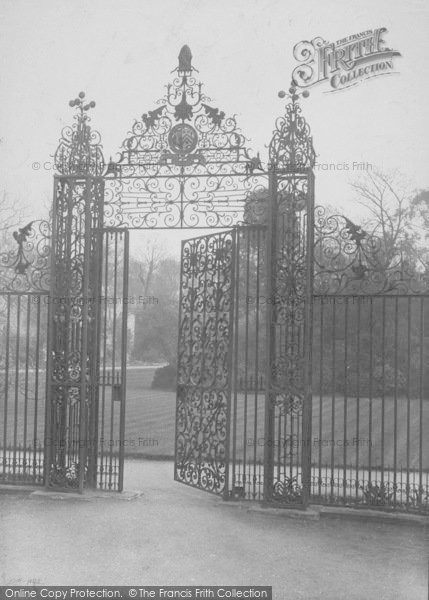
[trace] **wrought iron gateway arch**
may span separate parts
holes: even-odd
[[[98,134],[90,128],[88,112],[95,104],[86,102],[84,92],[69,103],[77,109],[75,126],[65,129],[55,157],[57,169],[54,200],[50,329],[50,348],[48,359],[47,486],[82,489],[89,485],[112,489],[122,489],[125,404],[126,340],[126,312],[114,304],[109,315],[104,302],[97,302],[109,288],[115,298],[121,285],[123,297],[127,295],[128,230],[133,229],[164,228],[225,228],[242,220],[245,202],[250,193],[265,189],[266,176],[258,157],[251,157],[234,118],[213,107],[210,99],[202,93],[202,84],[196,81],[190,50],[186,45],[181,51],[175,77],[155,109],[146,113],[133,126],[121,149],[118,162],[105,165]],[[106,235],[117,236],[110,244],[102,242]],[[124,245],[122,253],[117,249],[119,235]],[[116,443],[106,449],[106,440]]]
[[[81,94],[69,104],[76,109],[76,124],[65,129],[57,151],[52,222],[37,229],[34,223],[15,232],[15,249],[1,256],[1,335],[7,351],[1,358],[3,432],[1,481],[42,483],[54,489],[123,489],[127,323],[126,304],[106,301],[127,294],[129,229],[220,229],[182,243],[175,454],[175,479],[230,499],[263,500],[284,507],[321,503],[429,512],[428,438],[429,394],[426,378],[429,278],[406,262],[399,250],[386,250],[385,241],[362,230],[345,217],[333,215],[314,205],[314,152],[309,129],[301,113],[296,89],[291,86],[285,115],[278,120],[269,148],[269,167],[263,168],[258,156],[251,156],[234,118],[215,108],[198,83],[189,48],[184,46],[165,96],[136,122],[121,147],[117,161],[105,164],[98,134],[90,127],[89,110],[95,106]]]
[[[203,93],[203,86],[196,78],[196,70],[192,64],[192,56],[188,45],[181,49],[173,81],[166,86],[166,93],[153,109],[143,114],[140,120],[135,121],[129,134],[122,144],[117,162],[110,161],[105,174],[105,225],[141,229],[158,228],[227,228],[242,220],[244,203],[249,192],[266,187],[266,177],[257,174],[264,171],[258,155],[251,157],[246,145],[246,139],[237,126],[236,119],[213,105],[211,99]]]

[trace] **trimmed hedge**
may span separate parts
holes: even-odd
[[[151,386],[152,389],[168,390],[170,391],[176,389],[176,381],[177,373],[176,368],[170,364],[156,369]]]

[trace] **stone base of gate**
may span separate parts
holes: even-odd
[[[111,500],[117,500],[128,501],[137,499],[144,495],[142,491],[129,491],[117,492],[90,490],[86,490],[83,494],[72,492],[64,492],[52,490],[35,490],[30,494],[30,498],[35,500],[40,499],[46,499],[64,501],[80,501],[87,502],[96,501],[100,499]]]
[[[319,512],[318,508],[310,508],[306,510],[295,508],[276,508],[261,504],[255,503],[251,501],[243,502],[237,502],[222,502],[220,506],[229,508],[233,508],[251,513],[258,513],[271,516],[276,516],[301,520],[315,521],[319,520]]]
[[[380,510],[364,509],[360,509],[345,507],[318,506],[317,509],[321,518],[341,518],[351,520],[375,521],[387,523],[394,523],[412,525],[414,524],[420,527],[429,527],[429,516],[404,513],[394,512],[387,512]]]
[[[233,508],[251,513],[257,513],[272,516],[307,521],[317,521],[321,519],[336,519],[368,521],[376,521],[380,523],[385,523],[415,525],[429,528],[429,516],[402,513],[386,512],[379,510],[348,508],[350,507],[334,507],[314,505],[310,505],[307,509],[291,508],[278,508],[267,505],[248,502],[221,502],[220,507]]]
[[[38,486],[30,485],[2,484],[0,487],[0,495],[3,494],[31,494],[31,493],[39,490],[41,488]]]
[[[2,485],[0,488],[0,494],[12,494],[28,495],[30,499],[47,499],[65,501],[82,501],[87,502],[102,499],[129,501],[142,497],[144,492],[131,490],[120,492],[116,492],[97,490],[86,489],[82,494],[75,492],[70,492],[54,490],[38,489],[34,486],[18,485]]]

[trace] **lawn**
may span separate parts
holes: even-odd
[[[377,398],[372,400],[351,398],[347,400],[347,411],[343,397],[313,397],[312,451],[313,462],[319,461],[325,465],[339,465],[346,464],[367,466],[370,453],[373,466],[383,463],[388,467],[394,464],[396,439],[396,462],[399,467],[419,468],[419,432],[421,427],[423,433],[422,462],[424,470],[429,467],[429,401],[424,400],[422,416],[419,400],[399,398],[396,405],[392,398],[386,398],[384,404],[384,425],[382,417],[382,401]],[[155,368],[130,368],[127,373],[126,421],[125,432],[125,455],[132,456],[172,457],[174,453],[175,410],[176,394],[172,391],[151,390],[151,384]],[[263,459],[264,440],[264,392],[252,393],[246,398],[242,392],[236,395],[236,418],[231,426],[235,432],[236,458],[259,461]],[[32,444],[35,434],[41,444],[43,439],[44,413],[44,391],[41,376],[38,401],[39,405],[38,423],[34,421],[34,400],[29,391],[27,404],[28,424],[26,432],[22,424],[25,407],[25,398],[20,393],[16,404],[13,389],[9,389],[10,395],[8,403],[7,444],[13,443],[15,410],[18,417],[16,440],[22,444],[26,433],[27,446]],[[283,457],[296,452],[296,424],[290,421],[276,434],[275,447],[275,456]],[[0,399],[0,441],[3,437],[4,400],[4,395]],[[115,403],[115,433],[118,425],[119,403]],[[382,430],[384,426],[384,444],[382,444]],[[34,388],[29,381],[29,390]],[[109,423],[109,413],[105,418]],[[107,440],[110,433],[106,430]]]
[[[349,398],[346,411],[344,397],[313,397],[312,447],[313,462],[320,460],[322,464],[343,464],[344,458],[347,464],[367,465],[370,453],[372,465],[380,465],[383,458],[385,466],[392,466],[394,461],[396,436],[396,460],[398,467],[407,465],[407,455],[410,468],[419,468],[420,401],[416,399],[409,400],[399,397],[396,407],[393,398],[386,398],[384,402],[384,424],[382,417],[382,401],[378,398],[372,400]],[[152,371],[131,370],[127,376],[127,394],[126,437],[129,442],[125,452],[139,455],[172,456],[174,452],[175,407],[175,392],[150,390]],[[256,459],[261,460],[263,456],[264,437],[264,401],[263,392],[258,392],[255,412],[255,393],[249,393],[247,401],[242,393],[237,395],[236,444],[237,457],[243,458],[246,449],[247,458],[253,460],[254,456],[253,440],[256,440]],[[422,419],[423,440],[422,457],[423,468],[429,468],[429,402],[424,400]],[[288,424],[275,441],[276,453],[290,452],[296,430]],[[382,444],[382,430],[384,426],[384,444]]]

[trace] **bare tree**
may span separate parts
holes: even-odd
[[[365,208],[370,216],[363,220],[362,225],[371,235],[380,239],[382,244],[382,252],[379,252],[379,259],[382,263],[381,267],[388,268],[400,252],[409,258],[415,254],[417,240],[411,218],[411,202],[414,194],[398,172],[387,173],[377,169],[368,171],[357,180],[351,182],[351,187],[355,191],[358,203]]]
[[[161,262],[165,257],[165,252],[155,243],[148,241],[144,252],[137,257],[137,270],[136,275],[143,288],[143,295],[147,297],[150,293],[154,275],[158,269]]]
[[[382,235],[384,239],[389,240],[394,245],[401,239],[407,220],[410,202],[412,195],[401,180],[398,173],[384,173],[379,170],[371,170],[357,180],[351,182],[351,186],[357,194],[359,203],[369,211],[371,217],[366,220],[365,226],[371,229],[374,234]]]
[[[6,191],[3,191],[0,201],[0,252],[10,249],[11,243],[15,244],[11,233],[18,228],[23,226],[25,219],[25,212],[24,208],[19,207],[9,199]]]

